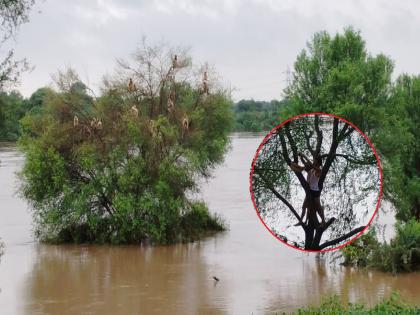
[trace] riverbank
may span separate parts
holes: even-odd
[[[331,315],[336,314],[345,315],[362,314],[373,315],[394,314],[415,315],[420,313],[420,306],[413,306],[408,304],[402,300],[398,292],[393,292],[389,298],[385,299],[373,307],[369,308],[362,304],[358,303],[354,304],[350,303],[343,305],[338,296],[333,296],[325,299],[320,306],[310,307],[300,309],[293,313],[299,315]]]

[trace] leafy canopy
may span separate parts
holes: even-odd
[[[26,155],[26,161],[21,175],[23,180],[22,192],[33,208],[37,234],[42,240],[129,243],[151,242],[156,243],[167,243],[194,238],[209,230],[222,229],[219,220],[209,215],[205,204],[190,197],[198,189],[197,180],[202,177],[208,177],[215,165],[221,162],[228,147],[228,136],[232,123],[232,103],[228,94],[212,80],[215,76],[206,69],[193,67],[189,56],[182,50],[173,50],[164,45],[149,46],[145,44],[134,53],[134,62],[120,60],[117,75],[105,78],[100,96],[95,96],[73,71],[59,73],[56,78],[59,87],[59,91],[47,91],[42,109],[28,114],[23,121],[23,134],[20,144]]]

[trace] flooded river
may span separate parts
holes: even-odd
[[[124,247],[75,245],[52,246],[37,244],[31,234],[31,215],[25,202],[16,195],[17,181],[15,173],[21,166],[23,158],[13,147],[0,147],[0,237],[5,245],[4,253],[0,262],[0,314],[185,314],[270,314],[283,311],[287,312],[312,303],[317,304],[324,295],[337,294],[345,301],[373,304],[394,290],[399,290],[402,296],[411,303],[420,304],[420,273],[395,276],[373,271],[359,271],[328,263],[312,254],[303,253],[285,246],[274,238],[260,223],[250,200],[248,182],[249,166],[256,149],[261,140],[261,136],[237,135],[232,137],[232,147],[224,164],[216,169],[214,178],[203,185],[202,197],[208,202],[211,211],[222,214],[230,226],[230,230],[194,243],[160,247],[122,246]],[[213,275],[221,280],[217,283],[212,279]]]

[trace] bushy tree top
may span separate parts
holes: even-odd
[[[27,157],[23,171],[23,193],[33,206],[40,238],[55,238],[65,231],[71,234],[74,227],[86,226],[86,230],[95,237],[103,237],[107,242],[114,237],[119,242],[138,242],[145,240],[160,242],[174,242],[180,234],[183,217],[198,207],[196,202],[188,198],[187,193],[197,190],[197,178],[210,176],[212,168],[222,161],[229,142],[228,135],[232,122],[232,103],[228,94],[219,86],[208,69],[194,67],[185,51],[175,51],[161,45],[152,47],[145,45],[134,54],[134,62],[120,61],[118,74],[104,79],[101,95],[97,96],[71,70],[57,75],[58,91],[48,91],[42,111],[26,117],[23,122],[24,134],[20,143]]]

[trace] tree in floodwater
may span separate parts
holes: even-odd
[[[120,60],[116,76],[105,78],[100,96],[95,96],[91,90],[81,82],[73,71],[58,74],[56,78],[60,91],[49,91],[44,98],[42,109],[28,114],[23,120],[23,134],[20,144],[27,157],[21,174],[23,182],[21,190],[33,209],[37,236],[42,240],[63,242],[166,243],[193,239],[210,230],[219,230],[223,228],[219,219],[209,214],[205,203],[190,197],[199,190],[198,179],[209,177],[213,168],[222,161],[229,144],[228,134],[232,125],[232,102],[227,91],[218,85],[214,74],[206,67],[194,67],[185,50],[171,49],[164,45],[149,46],[145,44],[134,53],[134,62]]]
[[[383,125],[376,131],[378,146],[384,157],[384,165],[385,195],[395,206],[397,210],[396,217],[403,222],[407,222],[413,219],[417,221],[420,227],[420,147],[419,143],[420,135],[420,75],[413,76],[405,75],[401,75],[397,79],[393,87],[389,102],[384,109],[384,116]],[[420,252],[420,243],[417,246]]]
[[[316,114],[295,118],[274,131],[263,145],[253,164],[252,187],[255,202],[262,218],[268,227],[282,239],[306,250],[321,250],[339,245],[363,230],[373,214],[379,193],[380,181],[376,158],[371,148],[363,136],[350,125],[336,118]],[[292,162],[298,163],[300,153],[314,161],[318,157],[323,160],[318,185],[326,219],[326,224],[320,224],[315,209],[314,200],[311,196],[309,183],[301,171],[291,168]],[[308,222],[300,217],[299,213],[305,195],[308,201]],[[276,219],[284,227],[283,234],[276,230]],[[303,234],[295,231],[300,228],[303,230]],[[292,224],[299,221],[299,228]],[[291,233],[287,233],[288,229],[296,229]],[[323,236],[328,238],[322,241]]]
[[[347,28],[343,32],[332,35],[326,32],[317,32],[308,43],[307,47],[298,56],[294,65],[292,80],[284,91],[289,104],[282,108],[281,120],[302,113],[320,111],[336,114],[356,124],[362,131],[368,135],[377,149],[382,162],[384,177],[384,196],[394,207],[398,223],[396,230],[398,234],[394,240],[394,244],[406,242],[405,247],[390,245],[396,256],[388,260],[388,270],[394,264],[389,261],[406,261],[412,250],[419,252],[420,244],[411,238],[406,238],[405,234],[411,234],[413,224],[420,228],[420,184],[419,151],[420,95],[420,75],[401,75],[393,82],[392,77],[394,64],[391,59],[383,54],[374,55],[368,52],[360,32]],[[419,268],[419,259],[411,261],[411,270]],[[389,248],[381,250],[380,256],[393,255]]]

